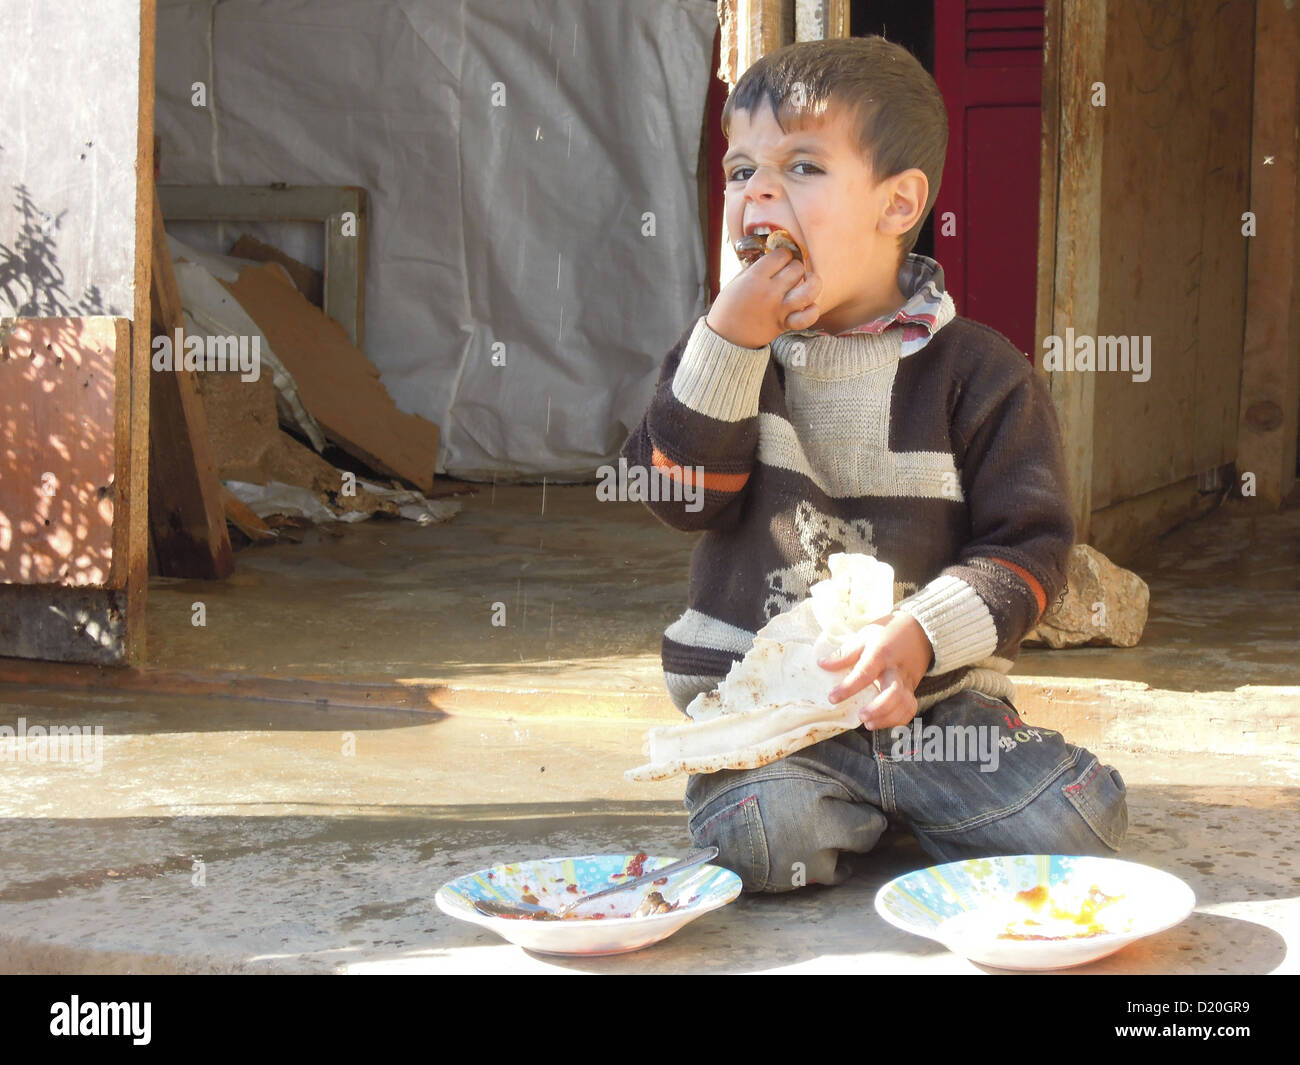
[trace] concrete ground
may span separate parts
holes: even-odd
[[[102,766],[0,761],[0,971],[671,972],[981,972],[935,943],[894,930],[873,912],[873,892],[894,874],[931,864],[908,836],[892,834],[844,886],[738,900],[654,947],[625,957],[566,961],[531,955],[437,911],[431,897],[445,880],[501,861],[593,852],[680,852],[689,847],[677,781],[638,786],[624,781],[648,725],[675,719],[658,674],[658,634],[682,609],[691,538],[660,526],[637,505],[595,503],[591,486],[482,488],[450,523],[429,527],[387,522],[307,532],[302,541],[240,551],[236,576],[227,582],[152,581],[148,664],[143,670],[61,670],[0,661],[0,724],[103,726]],[[1062,731],[1121,769],[1129,786],[1130,836],[1122,856],[1168,870],[1191,884],[1199,904],[1186,923],[1078,971],[1086,973],[1300,972],[1300,869],[1291,865],[1300,828],[1300,556],[1300,510],[1256,518],[1228,507],[1174,534],[1132,567],[1152,585],[1152,616],[1139,648],[1023,652],[1016,672],[1024,718]],[[190,623],[201,601],[207,625]]]

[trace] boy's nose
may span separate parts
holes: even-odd
[[[757,167],[746,184],[746,196],[752,199],[770,197],[783,191],[783,185],[775,168],[763,167]]]

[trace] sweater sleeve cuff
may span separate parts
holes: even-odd
[[[751,349],[732,344],[712,331],[702,316],[698,321],[684,349],[673,379],[672,393],[683,404],[701,414],[724,421],[733,422],[757,416],[759,406],[759,394],[770,356],[770,347]]]
[[[915,618],[925,632],[933,648],[934,662],[926,676],[936,676],[982,660],[993,654],[997,647],[997,634],[995,622],[985,603],[969,584],[951,575],[941,575],[914,594],[900,601],[894,608]]]

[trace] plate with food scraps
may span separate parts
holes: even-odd
[[[447,915],[477,924],[530,951],[546,954],[595,956],[635,951],[661,941],[695,919],[733,901],[741,892],[741,880],[735,873],[718,865],[699,865],[668,877],[662,884],[657,882],[594,902],[559,920],[536,920],[489,916],[474,909],[475,901],[492,900],[558,909],[564,903],[677,861],[678,857],[650,856],[642,853],[554,858],[503,864],[460,877],[439,888],[434,903]],[[649,897],[656,891],[662,901]]]
[[[903,930],[937,940],[953,952],[979,964],[1014,970],[1047,970],[1068,968],[1103,958],[1137,940],[1176,926],[1192,912],[1196,899],[1190,887],[1172,874],[1133,862],[1088,856],[1020,855],[958,861],[909,873],[884,885],[876,895],[876,910],[885,920]]]

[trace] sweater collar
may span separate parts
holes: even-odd
[[[944,289],[943,270],[935,260],[911,252],[899,273],[899,287],[906,297],[903,306],[896,311],[836,335],[814,329],[790,331],[772,341],[772,356],[779,365],[808,379],[831,380],[853,377],[896,362],[921,350],[938,331],[956,316],[952,298]]]

